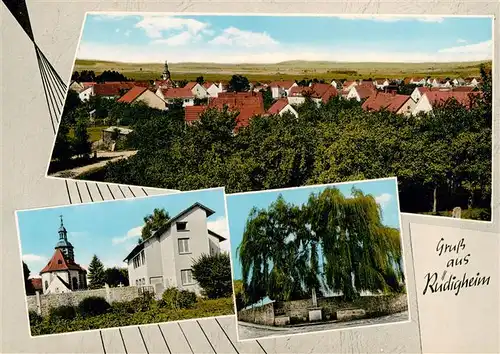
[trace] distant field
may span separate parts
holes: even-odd
[[[189,63],[169,64],[169,69],[174,80],[193,80],[202,75],[206,81],[229,80],[233,74],[240,74],[246,76],[252,81],[260,81],[264,82],[282,79],[311,79],[315,78],[328,80],[335,79],[388,78],[416,77],[420,76],[443,77],[459,77],[478,76],[481,62],[427,63],[350,63],[328,62],[289,61],[275,64],[228,64],[206,63]],[[163,63],[127,63],[76,59],[74,71],[93,70],[97,75],[106,70],[119,71],[127,77],[137,80],[143,80],[158,79],[163,71]],[[491,66],[491,62],[484,63]]]

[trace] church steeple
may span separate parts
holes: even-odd
[[[170,73],[167,61],[165,61],[163,74],[162,75],[162,79],[165,80],[170,80]]]
[[[67,240],[67,231],[63,223],[63,217],[64,216],[60,215],[60,226],[58,232],[59,236],[59,240],[56,245],[55,249],[60,249],[68,261],[74,261],[74,253],[72,244]]]

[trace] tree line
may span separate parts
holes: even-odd
[[[132,81],[126,77],[118,71],[106,70],[97,76],[94,71],[90,70],[83,70],[79,72],[78,71],[74,71],[71,77],[71,81],[82,82],[95,82],[99,83],[110,82],[117,82]]]
[[[330,187],[317,194],[312,193],[305,204],[300,206],[287,203],[281,195],[266,209],[252,209],[247,220],[241,243],[238,247],[237,254],[241,264],[244,299],[247,304],[253,304],[267,296],[272,300],[283,301],[310,298],[313,290],[321,296],[323,289],[341,293],[344,300],[352,300],[359,296],[361,291],[396,293],[404,291],[404,278],[399,230],[382,224],[380,207],[372,195],[366,195],[360,190],[352,189],[352,198],[347,198],[336,188]]]

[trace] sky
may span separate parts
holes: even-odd
[[[242,279],[241,266],[237,256],[237,249],[242,239],[247,219],[252,208],[267,209],[278,197],[281,193],[286,202],[296,205],[301,205],[306,203],[311,193],[317,194],[329,187],[333,186],[339,189],[346,197],[351,196],[351,189],[354,187],[361,190],[363,193],[373,195],[377,202],[381,207],[381,213],[382,223],[387,226],[400,229],[399,210],[396,179],[391,178],[375,180],[344,183],[276,190],[227,195],[227,203],[229,226],[229,232],[231,235],[231,254],[234,279]]]
[[[168,60],[173,63],[190,62],[245,63],[275,63],[288,60],[309,60],[349,62],[435,62],[491,60],[493,49],[491,17],[445,17],[431,16],[399,17],[377,16],[301,16],[181,15],[146,13],[88,13],[85,22],[76,58],[127,62],[158,63]]]
[[[144,217],[153,212],[154,208],[163,208],[173,217],[197,202],[201,203],[216,212],[208,220],[208,228],[228,239],[220,244],[222,249],[229,251],[229,237],[227,226],[223,188],[215,189],[178,193],[168,195],[75,205],[51,208],[20,211],[17,212],[22,258],[28,266],[31,272],[30,277],[39,277],[39,272],[53,255],[55,246],[59,238],[58,231],[60,224],[59,214],[63,216],[64,225],[68,233],[68,240],[74,247],[75,261],[86,269],[95,253],[103,263],[105,267],[124,266],[123,260],[137,243],[140,236]]]

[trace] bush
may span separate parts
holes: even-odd
[[[162,300],[160,305],[168,309],[185,309],[192,308],[196,304],[197,298],[195,293],[187,290],[179,291],[176,287],[172,287],[166,289],[162,295]]]
[[[67,305],[63,305],[55,308],[51,308],[49,312],[49,317],[51,321],[54,320],[60,320],[62,319],[71,320],[75,318],[77,313],[75,308],[76,307]]]
[[[218,253],[220,254],[210,255],[203,254],[192,266],[193,276],[203,289],[204,293],[208,298],[212,299],[226,297],[232,295],[232,284],[230,258],[228,253]]]
[[[29,311],[29,319],[30,325],[35,325],[39,324],[43,320],[42,316],[41,316],[35,311]]]
[[[137,309],[134,305],[136,305],[131,301],[123,301],[118,302],[113,302],[111,305],[111,312],[118,314],[130,314],[134,313],[138,310]]]
[[[103,314],[107,312],[111,307],[109,303],[102,297],[93,296],[84,299],[80,302],[78,306],[79,312],[83,317],[95,316]]]

